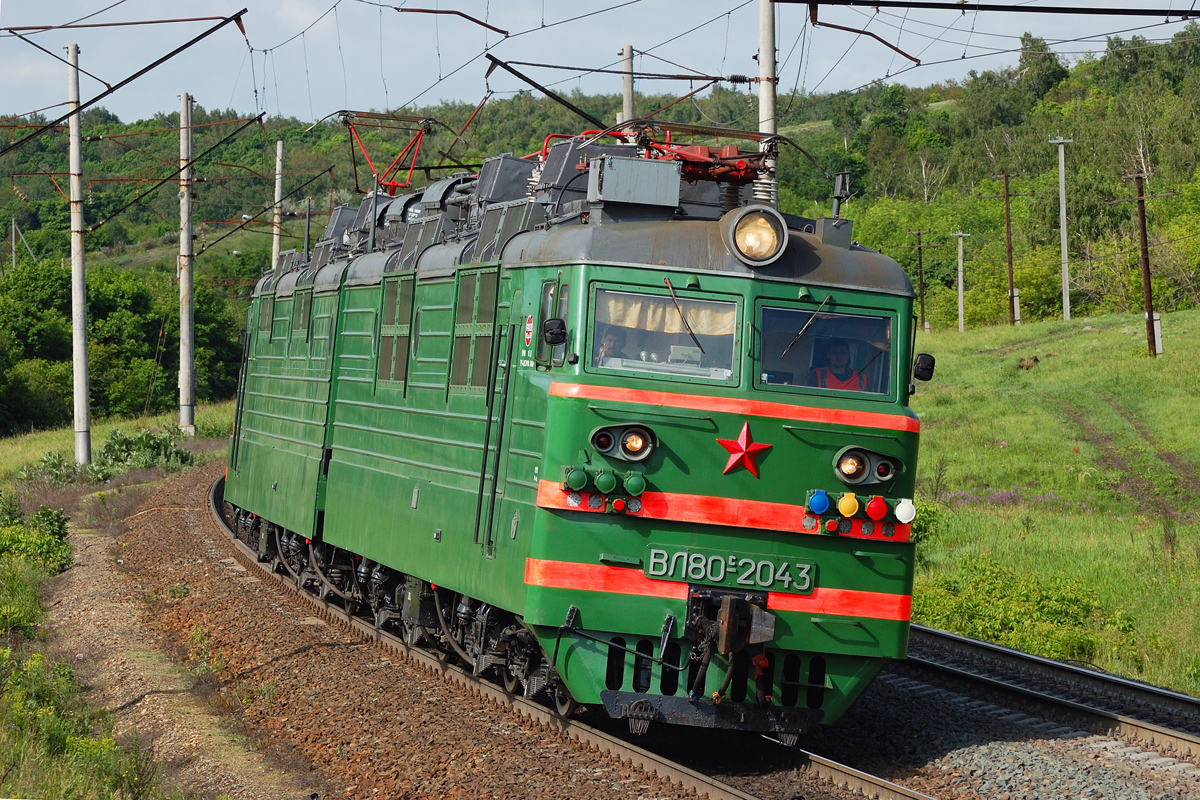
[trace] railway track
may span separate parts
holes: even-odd
[[[921,670],[975,684],[1020,698],[1024,703],[1063,719],[1082,729],[1124,736],[1195,759],[1200,756],[1200,699],[1114,675],[1026,653],[914,624],[910,636],[910,654],[906,664]]]
[[[409,647],[398,637],[386,632],[332,604],[299,590],[294,583],[257,560],[257,555],[235,536],[224,515],[223,479],[217,479],[209,491],[209,510],[214,521],[234,548],[237,559],[248,569],[253,569],[314,609],[324,620],[342,625],[441,676],[444,680],[464,687],[491,701],[539,724],[559,731],[570,738],[640,769],[647,773],[713,800],[758,800],[754,796],[577,720],[561,717],[548,707],[509,693],[499,686],[480,680],[468,672],[419,649]],[[936,800],[929,796],[798,748],[791,748],[796,752],[800,770],[838,787],[858,792],[878,800]]]

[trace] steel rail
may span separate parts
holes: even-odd
[[[457,666],[444,663],[435,656],[409,646],[400,638],[346,612],[342,609],[298,589],[296,585],[258,560],[256,553],[235,536],[224,514],[224,478],[217,478],[209,491],[209,511],[215,524],[234,546],[236,558],[247,568],[256,569],[290,594],[308,603],[327,621],[339,623],[384,646],[451,683],[467,689],[481,697],[595,750],[642,770],[647,774],[713,800],[759,800],[754,796],[576,720],[561,717],[548,708],[525,698],[510,694],[501,687],[485,682]],[[926,795],[794,747],[804,770],[835,785],[859,791],[878,800],[937,800]]]
[[[1200,699],[1119,676],[1106,674],[1079,666],[1021,652],[1013,649],[914,624],[910,631],[910,644],[923,644],[1016,671],[1021,674],[1111,698],[1152,711],[1166,711],[1195,719],[1200,715]],[[1200,736],[1177,730],[1039,690],[1017,685],[1005,680],[911,654],[906,661],[924,669],[936,671],[1018,696],[1044,709],[1065,713],[1077,726],[1128,736],[1196,757],[1200,755]]]

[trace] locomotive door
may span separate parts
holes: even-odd
[[[477,501],[474,543],[481,545],[484,554],[490,556],[494,553],[496,534],[502,523],[499,519],[504,492],[508,462],[504,448],[509,425],[509,388],[511,381],[516,325],[497,326],[494,342],[487,395],[487,408]]]

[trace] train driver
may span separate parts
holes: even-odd
[[[810,374],[808,385],[823,388],[847,391],[866,391],[866,380],[861,374],[850,367],[850,352],[848,343],[843,339],[832,339],[827,346],[825,354],[826,367],[814,368]]]
[[[612,358],[625,359],[629,357],[622,351],[626,344],[627,336],[625,328],[614,325],[610,325],[605,331],[599,346],[594,363],[595,366],[603,366],[605,361]]]

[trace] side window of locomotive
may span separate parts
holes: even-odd
[[[549,352],[550,348],[541,334],[541,330],[546,320],[554,316],[555,302],[554,298],[555,290],[555,281],[545,281],[542,285],[539,307],[539,315],[535,332],[535,359],[538,363],[545,364],[549,363]]]
[[[308,332],[311,307],[311,292],[297,292],[294,296],[293,319],[293,325],[292,330],[293,334],[301,332]]]
[[[761,310],[762,343],[758,379],[761,386],[805,387],[822,391],[859,393],[881,395],[890,394],[892,381],[892,324],[890,318],[765,306]]]
[[[559,292],[557,317],[564,320],[569,332],[569,301],[570,289],[569,284],[562,284]],[[567,351],[570,340],[570,335],[567,341],[552,348],[551,361],[553,367],[560,367],[564,365]]]
[[[451,376],[451,387],[481,389],[487,386],[491,366],[493,329],[495,318],[498,284],[498,271],[492,270],[459,274],[459,281],[455,320]]]
[[[735,361],[735,335],[738,315],[736,303],[687,297],[676,291],[677,304],[669,294],[654,294],[598,289],[595,296],[590,365],[596,368],[656,374],[661,376],[736,382]]]
[[[261,333],[266,333],[269,340],[273,322],[274,310],[274,296],[268,296],[262,298],[260,305],[260,320],[259,329]]]
[[[406,382],[412,326],[414,278],[409,276],[401,278],[384,280],[383,289],[383,306],[381,312],[379,355],[377,370],[377,382],[402,384]]]

